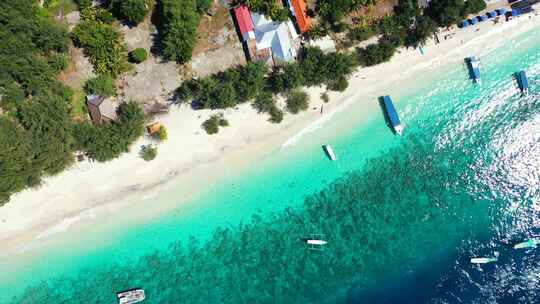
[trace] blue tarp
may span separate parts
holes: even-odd
[[[493,18],[497,16],[497,12],[496,11],[492,11],[490,13],[489,11],[486,15],[489,17],[487,18]]]
[[[501,8],[496,10],[498,14],[499,15],[501,15],[499,16],[505,15],[505,14],[507,10],[505,8]]]
[[[464,20],[460,23],[460,27],[464,28],[469,26],[468,20]]]
[[[520,13],[518,9],[512,9],[511,14],[511,16],[518,16]]]
[[[470,25],[476,25],[474,24],[478,23],[478,19],[477,18],[473,18],[468,20]]]
[[[478,18],[480,22],[488,20],[488,17],[486,15],[482,15],[477,17]]]

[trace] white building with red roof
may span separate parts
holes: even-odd
[[[249,8],[244,5],[240,5],[233,10],[243,42],[246,43],[250,58],[255,61],[266,61],[271,63],[292,61],[296,58],[297,54],[296,50],[298,46],[296,42],[298,36],[293,24],[290,20],[286,22],[275,22],[265,17],[264,15],[250,12]]]

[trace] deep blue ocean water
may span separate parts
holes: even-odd
[[[375,99],[362,101],[337,116],[322,129],[305,137],[293,146],[275,151],[272,157],[240,174],[234,175],[201,197],[190,207],[143,224],[116,230],[105,243],[90,248],[88,238],[83,236],[68,250],[64,248],[52,249],[23,268],[1,260],[0,267],[7,270],[0,277],[0,301],[10,303],[115,303],[115,292],[133,287],[145,287],[148,303],[538,303],[539,265],[540,250],[514,251],[511,245],[539,234],[540,187],[540,33],[536,30],[509,41],[507,46],[481,56],[483,81],[481,86],[472,84],[463,65],[458,64],[412,90],[403,91],[398,88],[380,94],[391,94],[406,127],[404,137],[395,137],[385,124]],[[531,81],[530,95],[522,98],[512,83],[511,74],[526,69]],[[322,252],[309,251],[301,240],[310,233],[323,233],[330,245]],[[471,257],[492,255],[495,250],[502,253],[497,263],[478,266],[468,263]],[[340,158],[336,163],[328,162],[320,148],[330,142]],[[368,107],[373,115],[355,124],[355,109]],[[92,240],[99,244],[97,233]]]

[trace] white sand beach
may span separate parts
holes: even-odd
[[[463,58],[470,55],[480,56],[492,49],[501,46],[509,39],[539,26],[540,18],[533,14],[494,24],[491,20],[465,29],[453,29],[439,33],[440,45],[431,41],[423,48],[424,54],[412,49],[401,49],[390,62],[375,67],[358,69],[350,78],[350,87],[343,93],[330,92],[330,102],[324,105],[324,114],[320,113],[322,88],[310,88],[311,106],[309,110],[298,115],[287,115],[282,123],[277,125],[269,123],[266,115],[258,114],[247,104],[223,112],[231,125],[216,135],[207,135],[199,126],[213,111],[194,111],[186,105],[172,107],[168,114],[158,118],[168,129],[169,139],[158,145],[158,158],[148,163],[139,157],[139,147],[151,141],[142,137],[132,146],[130,152],[111,162],[103,163],[83,161],[57,176],[46,178],[41,187],[24,191],[12,197],[11,201],[0,209],[0,241],[3,245],[1,254],[5,256],[15,255],[28,248],[29,244],[45,242],[76,225],[84,226],[91,219],[95,221],[102,216],[133,212],[138,219],[143,220],[160,215],[195,197],[198,193],[232,172],[236,172],[295,142],[306,132],[313,132],[336,111],[345,110],[349,104],[372,101],[376,96],[385,94],[388,88],[407,87],[428,78],[436,70],[463,63]],[[172,187],[181,190],[182,196],[173,202],[160,205],[153,204],[151,208],[137,208],[147,198],[158,195]],[[367,108],[365,116],[376,115]],[[443,39],[448,34],[453,34],[451,38]]]

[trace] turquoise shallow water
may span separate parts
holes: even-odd
[[[525,234],[537,225],[535,206],[540,202],[540,138],[540,86],[533,82],[530,96],[521,99],[511,84],[510,75],[517,70],[526,69],[532,80],[540,80],[540,33],[532,32],[482,57],[483,86],[473,86],[462,66],[457,66],[410,91],[381,92],[391,94],[407,127],[403,138],[392,136],[374,100],[367,100],[338,115],[321,130],[308,135],[294,146],[275,151],[269,158],[240,174],[232,174],[229,179],[199,198],[187,208],[139,226],[119,228],[98,248],[90,249],[84,236],[70,250],[52,249],[22,270],[0,263],[10,274],[0,284],[0,301],[16,303],[114,303],[116,291],[134,287],[144,287],[150,303],[285,303],[361,301],[371,303],[383,302],[378,290],[382,287],[406,285],[402,274],[426,273],[423,269],[436,269],[428,282],[412,283],[411,289],[418,291],[407,299],[394,297],[393,302],[411,302],[455,303],[453,284],[466,291],[469,283],[488,284],[480,279],[470,283],[460,273],[472,271],[463,261],[473,254],[488,254],[502,240],[508,241],[520,233]],[[324,233],[330,245],[324,252],[308,251],[301,239],[310,233]],[[370,106],[375,114],[361,124],[355,122],[354,109]],[[331,143],[340,158],[336,163],[327,161],[321,149],[323,143]],[[461,298],[479,299],[482,304],[482,295],[463,294]],[[104,232],[92,234],[98,244]],[[406,291],[397,289],[395,293],[407,295]]]

